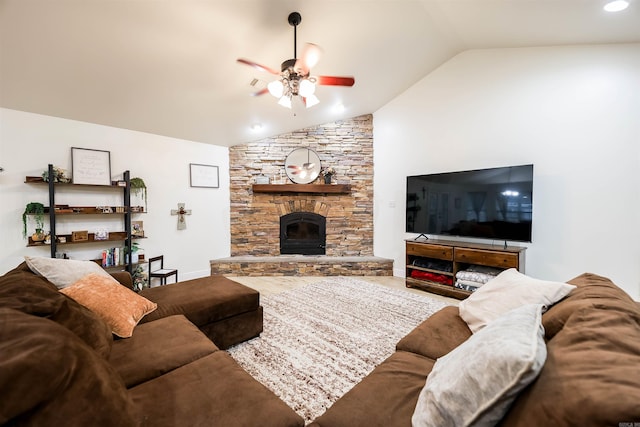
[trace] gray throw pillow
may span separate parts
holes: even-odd
[[[494,426],[506,413],[518,393],[536,378],[544,365],[547,353],[544,338],[544,329],[541,324],[542,304],[528,304],[515,309],[493,321],[454,350],[437,360],[420,394],[412,420],[412,427],[433,427]]]

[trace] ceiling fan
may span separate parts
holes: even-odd
[[[297,12],[292,12],[288,17],[289,24],[294,27],[294,58],[286,60],[281,64],[281,71],[279,72],[267,66],[262,65],[250,60],[242,58],[237,59],[237,62],[251,66],[259,70],[278,75],[279,79],[270,82],[267,87],[253,94],[255,96],[263,95],[268,92],[279,99],[279,104],[288,108],[292,108],[292,96],[300,96],[304,104],[308,108],[319,103],[319,99],[314,94],[316,85],[341,86],[354,86],[355,78],[348,76],[310,76],[311,68],[317,64],[320,58],[322,51],[320,47],[311,43],[306,43],[299,59],[297,55],[297,27],[301,21],[301,15]]]

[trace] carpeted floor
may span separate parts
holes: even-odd
[[[264,332],[259,337],[229,349],[229,353],[251,375],[271,390],[305,419],[307,423],[319,416],[334,402],[354,386],[376,366],[394,352],[396,343],[422,321],[447,304],[428,297],[369,283],[350,277],[334,277],[281,294],[261,297],[264,313]]]

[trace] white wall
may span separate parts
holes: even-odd
[[[404,239],[416,236],[405,233],[405,178],[409,175],[534,163],[533,243],[526,245],[526,273],[534,277],[563,281],[587,271],[609,277],[636,299],[640,298],[640,151],[640,44],[477,50],[462,52],[374,114],[374,159],[375,165],[374,250],[376,255],[395,259],[395,275],[404,276]]]
[[[0,109],[0,166],[6,170],[0,174],[0,275],[22,262],[24,255],[39,256],[50,256],[49,247],[27,247],[22,235],[21,215],[27,203],[37,200],[48,206],[48,195],[45,185],[24,184],[25,176],[39,176],[50,163],[71,171],[71,147],[91,148],[110,151],[113,178],[121,178],[124,171],[129,170],[132,177],[143,177],[148,188],[148,214],[133,215],[133,220],[143,220],[146,238],[139,242],[147,257],[164,254],[166,266],[178,269],[180,280],[210,275],[209,260],[229,256],[229,195],[228,148],[104,126],[5,109]],[[189,162],[219,166],[220,187],[216,189],[189,187]],[[100,196],[74,189],[71,195],[61,191],[57,194],[56,203],[91,206],[110,203],[111,198],[116,197],[111,203],[116,204],[122,199],[113,190]],[[122,219],[90,216],[75,220],[61,218],[57,225],[69,231],[83,226],[90,231],[106,222],[109,231],[123,231]],[[69,253],[72,258],[81,259],[98,258],[103,247],[96,244],[59,246],[60,250]],[[187,209],[192,209],[192,215],[187,216],[187,230],[177,230],[177,218],[169,213],[180,202],[185,202]],[[34,227],[29,225],[32,234]]]

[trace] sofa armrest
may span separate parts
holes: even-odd
[[[465,341],[473,334],[464,321],[459,315],[459,309],[455,306],[447,306],[426,319],[411,332],[398,342],[395,349],[415,353],[435,360],[445,355]]]
[[[129,272],[125,271],[117,271],[119,272],[114,272],[110,273],[112,277],[113,277],[121,284],[126,287],[130,289],[133,289],[133,285],[132,278]]]

